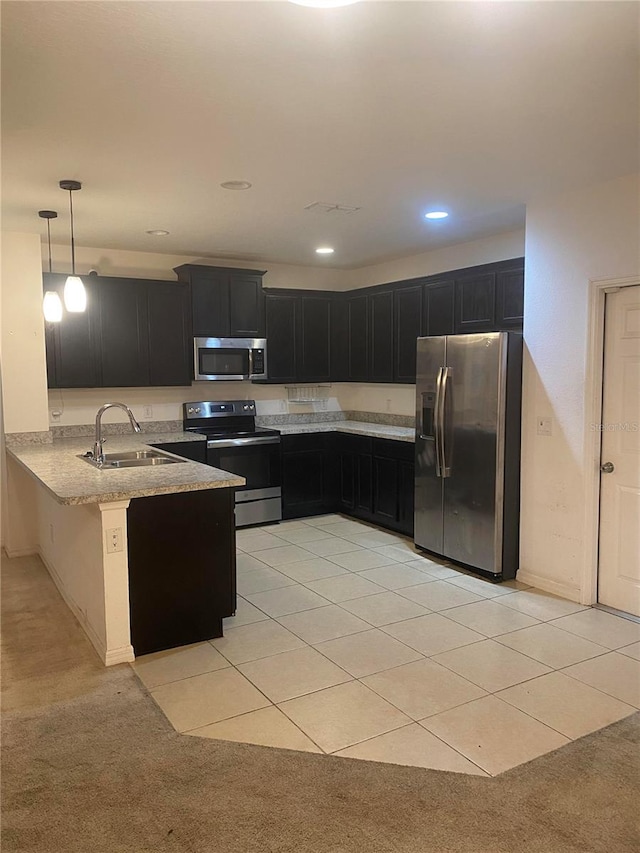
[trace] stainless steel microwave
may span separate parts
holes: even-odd
[[[194,341],[194,380],[224,380],[267,379],[266,339],[232,338],[206,338],[196,337]]]

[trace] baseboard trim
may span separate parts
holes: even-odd
[[[105,657],[104,662],[106,666],[110,666],[123,663],[131,662],[135,660],[135,656],[133,648],[131,644],[119,648],[107,651]]]
[[[580,591],[579,587],[552,580],[536,573],[521,569],[517,571],[516,580],[527,584],[538,589],[578,603],[580,602]]]
[[[135,656],[131,645],[124,646],[117,649],[108,650],[103,642],[98,636],[92,626],[86,619],[85,615],[67,591],[64,583],[56,571],[54,567],[46,557],[41,547],[38,547],[38,554],[63,599],[72,612],[89,639],[98,655],[105,666],[109,666],[134,660]]]
[[[8,557],[12,559],[21,557],[30,556],[40,555],[39,548],[37,547],[31,547],[20,549],[11,549],[4,545],[4,549]]]

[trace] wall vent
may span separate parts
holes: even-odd
[[[304,207],[304,210],[314,213],[351,215],[357,213],[361,208],[359,207],[349,206],[341,204],[316,201]]]

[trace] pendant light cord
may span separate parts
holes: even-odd
[[[52,273],[52,263],[51,248],[50,225],[50,221],[51,220],[47,219],[48,243],[48,249],[49,269],[49,273]]]
[[[72,194],[72,190],[69,190],[70,202],[70,213],[71,235],[71,248],[72,270],[72,275],[75,276],[75,254],[74,231],[73,209]]]

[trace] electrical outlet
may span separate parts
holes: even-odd
[[[150,405],[147,405],[143,406],[143,418],[148,419],[152,419],[153,417],[153,407]]]
[[[106,552],[109,553],[123,552],[123,531],[121,527],[116,528],[111,528],[106,530]]]
[[[552,417],[537,417],[537,434],[543,436],[552,436]]]

